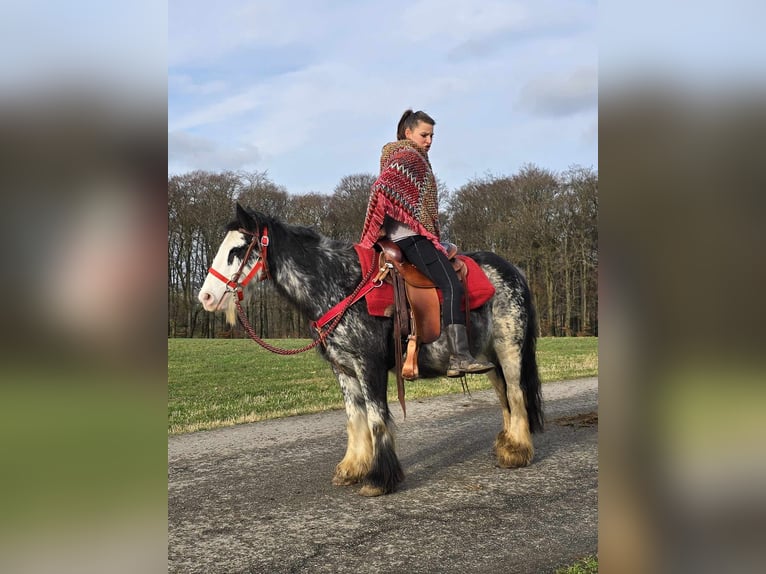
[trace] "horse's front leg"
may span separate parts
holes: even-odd
[[[377,496],[394,492],[398,483],[404,480],[404,474],[395,449],[393,422],[387,403],[387,391],[388,373],[384,365],[373,366],[366,365],[359,377],[362,382],[362,391],[364,395],[366,406],[366,416],[372,447],[372,461],[364,484],[359,493],[364,496]]]
[[[366,405],[361,386],[357,379],[344,374],[333,367],[343,395],[347,417],[347,449],[345,455],[336,467],[332,481],[334,485],[344,486],[358,483],[367,475],[371,467],[373,450],[371,434],[368,427]]]

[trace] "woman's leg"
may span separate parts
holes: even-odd
[[[465,314],[460,308],[464,293],[464,289],[452,266],[445,255],[435,247],[431,241],[421,235],[417,235],[400,240],[397,244],[405,255],[406,259],[432,280],[441,291],[444,299],[442,307],[442,317],[444,326],[452,324],[460,324],[465,325]]]
[[[464,289],[446,256],[433,245],[427,238],[417,235],[397,242],[407,259],[434,282],[442,291],[444,299],[442,307],[442,317],[450,351],[450,359],[447,373],[447,377],[458,377],[466,373],[484,373],[494,368],[494,363],[476,360],[470,353],[464,315],[461,306]]]

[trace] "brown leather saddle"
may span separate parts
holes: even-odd
[[[441,329],[441,307],[436,287],[433,282],[411,263],[406,261],[400,249],[393,241],[384,237],[377,242],[381,249],[379,257],[379,274],[377,279],[389,281],[393,284],[394,294],[394,303],[392,311],[394,318],[394,336],[396,348],[397,372],[400,400],[403,406],[403,384],[400,379],[413,380],[419,377],[417,357],[420,344],[430,343],[438,339]],[[459,278],[465,287],[467,271],[465,263],[456,257],[458,247],[451,243],[442,243]],[[402,342],[405,338],[407,342],[406,357],[403,361]]]

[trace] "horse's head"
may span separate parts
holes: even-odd
[[[211,312],[225,309],[227,322],[232,325],[236,322],[234,293],[241,298],[242,290],[252,279],[260,280],[266,278],[268,272],[265,266],[265,248],[268,244],[268,237],[263,215],[248,211],[237,203],[236,212],[237,219],[227,225],[227,232],[219,248],[199,293],[198,297],[204,309]]]

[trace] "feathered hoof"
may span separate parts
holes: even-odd
[[[368,465],[362,464],[358,460],[349,462],[345,459],[335,466],[335,469],[332,480],[332,484],[336,486],[349,486],[359,483],[367,474],[369,470]]]
[[[530,464],[534,456],[534,447],[530,444],[524,445],[510,441],[504,433],[500,432],[495,440],[494,450],[497,466],[501,468],[517,468],[527,466]]]
[[[351,476],[335,474],[332,480],[332,484],[336,486],[348,486],[356,484],[359,482],[359,478]]]
[[[368,484],[363,486],[359,491],[359,495],[366,497],[375,497],[383,495],[388,494],[385,488]]]
[[[363,467],[349,467],[351,466],[341,464],[337,465],[332,480],[332,484],[336,486],[347,486],[354,485],[360,482],[367,472],[367,469]]]

